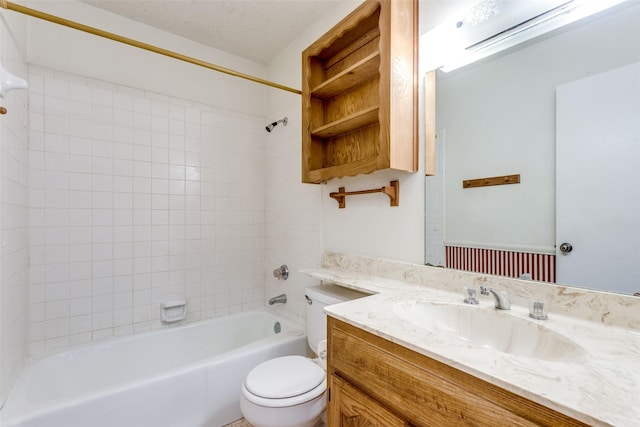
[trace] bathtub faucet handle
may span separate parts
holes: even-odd
[[[289,275],[289,270],[287,266],[287,265],[282,264],[279,268],[273,270],[273,276],[280,280],[287,280]]]
[[[286,294],[282,294],[280,295],[279,295],[270,299],[269,298],[268,304],[271,305],[278,303],[285,303],[287,302],[287,298]]]

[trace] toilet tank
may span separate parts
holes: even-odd
[[[326,338],[327,327],[326,316],[323,310],[326,306],[367,296],[367,294],[359,292],[336,285],[326,284],[328,285],[319,285],[311,287],[305,289],[305,294],[307,301],[307,337],[310,348],[317,354],[317,346],[318,342]]]

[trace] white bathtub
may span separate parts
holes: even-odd
[[[242,381],[249,371],[260,362],[282,355],[306,354],[306,337],[301,327],[264,311],[255,311],[134,336],[74,349],[29,362],[18,380],[0,414],[1,427],[219,427],[241,418],[239,400]],[[273,329],[276,322],[280,323],[282,331],[276,334]]]

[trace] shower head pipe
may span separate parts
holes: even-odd
[[[280,122],[281,124],[282,122],[283,126],[286,126],[288,122],[288,118],[286,117],[284,117],[284,118],[277,121],[273,122],[265,127],[266,131],[270,133],[276,125],[277,126]]]

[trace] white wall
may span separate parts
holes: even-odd
[[[424,215],[425,179],[422,158],[419,172],[407,173],[392,171],[383,171],[361,176],[333,180],[322,186],[323,238],[323,250],[357,254],[373,257],[423,264],[424,260],[425,219]],[[339,209],[336,201],[329,197],[330,192],[337,191],[339,187],[344,187],[348,191],[354,191],[381,187],[396,179],[400,181],[400,207],[390,207],[388,197],[378,194],[346,198],[346,209]],[[420,155],[425,156],[422,148]]]
[[[462,243],[486,247],[540,250],[554,253],[555,232],[555,87],[561,84],[640,60],[640,7],[634,6],[626,10],[531,45],[527,48],[474,65],[448,75],[440,75],[437,91],[437,126],[446,130],[445,147],[446,224],[445,241],[452,243]],[[462,189],[462,180],[512,174],[521,173],[521,184],[469,189]]]
[[[286,128],[276,127],[266,140],[268,164],[266,199],[266,294],[267,298],[285,291],[289,297],[288,305],[277,308],[296,320],[304,320],[306,304],[303,294],[304,287],[318,283],[298,272],[302,268],[320,267],[322,250],[332,250],[420,263],[424,262],[424,177],[422,172],[411,174],[385,171],[357,177],[331,180],[327,185],[301,184],[301,101],[300,96],[269,89],[267,113],[268,122],[288,115],[289,124]],[[359,5],[361,1],[345,1],[320,18],[273,60],[268,67],[268,78],[296,88],[301,87],[301,52]],[[361,189],[385,186],[393,179],[401,180],[400,207],[390,207],[388,197],[379,195],[348,198],[346,209],[338,210],[337,203],[327,195],[343,185],[350,189]],[[271,276],[271,270],[284,262],[293,271],[288,281],[278,281]]]
[[[266,266],[265,289],[267,299],[285,291],[288,296],[287,304],[275,308],[294,320],[304,321],[306,317],[306,302],[303,289],[318,282],[299,272],[300,269],[316,267],[320,265],[323,247],[322,240],[322,229],[323,225],[321,191],[320,185],[301,184],[301,96],[273,89],[268,89],[267,123],[288,116],[289,122],[287,127],[277,126],[266,138],[265,148],[267,164],[265,203],[266,249],[265,262]],[[304,49],[354,9],[360,1],[344,1],[322,16],[268,64],[268,79],[296,88],[301,88],[301,54]],[[271,271],[282,264],[287,264],[292,272],[288,281],[279,281],[272,276]]]
[[[8,113],[0,117],[0,238],[2,244],[0,258],[0,405],[4,403],[8,393],[21,369],[26,353],[26,333],[28,322],[27,303],[28,299],[28,108],[27,90],[15,90],[8,93],[4,99],[0,99],[0,106],[7,107]],[[2,11],[0,22],[0,62],[12,73],[23,78],[27,78],[27,66],[24,55],[26,40],[26,19]]]
[[[357,254],[423,264],[425,260],[425,223],[424,122],[422,114],[424,105],[423,71],[419,69],[419,118],[419,170],[414,173],[387,170],[375,172],[370,174],[331,180],[325,185],[321,186],[322,219],[323,225],[322,234],[323,250]],[[398,207],[390,207],[388,197],[381,194],[375,194],[346,198],[346,208],[340,210],[336,201],[328,196],[343,186],[348,191],[353,191],[377,188],[389,185],[390,180],[400,180],[400,203]],[[427,7],[421,2],[420,7]]]
[[[28,59],[29,63],[128,86],[237,111],[264,116],[265,108],[266,90],[264,86],[126,45],[33,18],[29,18],[29,42]],[[225,52],[202,45],[137,22],[116,15],[75,0],[34,0],[28,2],[29,6],[48,13],[202,60],[258,77],[264,77],[266,70],[264,66]]]
[[[303,190],[306,195],[295,208],[296,214],[310,231],[315,227],[320,234],[320,249],[353,253],[419,263],[424,263],[424,189],[423,162],[420,158],[421,171],[413,174],[389,171],[384,171],[356,177],[330,180],[326,185],[300,184],[301,156],[300,130],[292,140],[286,151],[289,164],[280,166],[292,171],[285,187],[297,195]],[[269,78],[285,76],[282,81],[300,88],[301,68],[301,54],[304,49],[354,9],[361,2],[345,2],[342,9],[337,8],[317,21],[316,25],[310,28],[298,38],[269,65]],[[390,207],[388,197],[381,195],[375,195],[347,198],[347,209],[338,209],[337,204],[328,194],[341,186],[354,190],[382,187],[395,179],[400,180],[400,207]],[[301,99],[289,99],[288,95],[276,94],[269,91],[268,117],[276,118],[273,113],[290,111],[296,118],[294,125],[300,121]],[[320,264],[319,249],[311,258],[301,259],[307,263],[300,266],[316,266]],[[296,245],[298,254],[302,250],[307,251],[309,242],[306,238]],[[278,190],[280,196],[288,193]],[[312,249],[319,248],[314,242]]]

